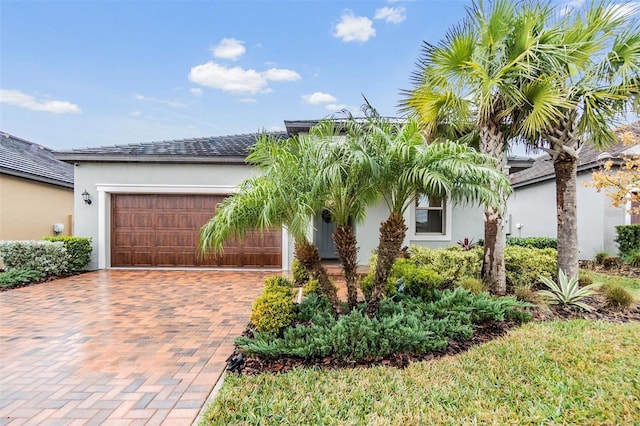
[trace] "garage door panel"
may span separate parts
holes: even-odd
[[[232,238],[225,245],[223,254],[215,256],[208,255],[203,256],[198,251],[200,228],[207,223],[214,213],[216,206],[226,197],[215,195],[134,194],[133,194],[112,194],[112,242],[111,266],[217,266],[240,267],[244,266],[265,267],[279,267],[281,263],[281,229],[268,231],[263,234],[255,231],[247,233],[246,238],[240,239]]]

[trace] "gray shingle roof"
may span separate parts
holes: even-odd
[[[513,174],[509,176],[511,183],[514,188],[520,187],[547,180],[554,179],[554,170],[552,162],[549,155],[546,154],[537,158],[530,168]],[[588,144],[584,145],[580,153],[578,167],[578,172],[585,171],[590,171],[600,166],[601,162],[597,160],[599,155],[604,153],[614,158],[621,156],[631,148],[620,142],[601,151]],[[629,125],[621,126],[614,131],[619,137],[625,133],[632,133],[637,140],[640,140],[640,121]]]
[[[260,133],[185,139],[123,145],[106,146],[93,148],[75,149],[67,151],[56,151],[56,158],[65,161],[106,161],[145,162],[204,163],[214,162],[219,163],[244,163],[250,147],[254,145]],[[272,132],[268,134],[278,138],[286,138],[287,134],[283,132]]]
[[[0,173],[6,174],[65,187],[73,188],[74,176],[73,166],[58,160],[54,156],[53,151],[43,146],[16,137],[7,133],[0,131]]]

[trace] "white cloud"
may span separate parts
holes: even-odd
[[[304,95],[302,97],[303,101],[307,103],[312,105],[328,103],[336,102],[337,98],[331,94],[320,92],[313,92],[315,93]]]
[[[136,118],[141,116],[142,115],[141,111],[136,110],[129,113],[129,116]]]
[[[189,92],[195,96],[202,96],[203,94],[203,93],[202,89],[198,88],[191,88]]]
[[[564,16],[570,13],[573,13],[579,9],[585,4],[586,0],[570,0],[559,9],[559,13]]]
[[[406,19],[406,8],[401,6],[399,7],[386,7],[386,6],[376,10],[375,14],[374,19],[380,20],[384,20],[389,23],[398,24],[402,22]]]
[[[333,35],[337,38],[341,38],[345,42],[350,42],[354,41],[365,42],[370,38],[376,35],[376,31],[373,27],[373,22],[368,18],[355,16],[352,11],[347,10],[342,15],[339,23],[335,26],[335,30]]]
[[[52,100],[39,100],[32,96],[21,92],[17,90],[7,89],[0,89],[0,102],[9,104],[36,111],[45,111],[59,114],[72,113],[81,113],[81,108],[77,105],[66,101]]]
[[[265,78],[272,81],[296,81],[301,79],[301,76],[296,72],[291,70],[285,69],[271,68],[263,73]]]
[[[247,97],[239,99],[240,102],[247,103],[253,103],[257,102],[257,99],[249,97]]]
[[[137,94],[134,94],[134,98],[138,100],[156,103],[162,104],[173,107],[177,107],[181,108],[186,106],[182,103],[177,101],[172,100],[168,100],[157,98],[145,96],[139,93],[135,93]]]
[[[233,38],[223,38],[218,45],[212,48],[213,57],[236,60],[245,53],[246,49],[243,45],[244,42]]]
[[[240,67],[234,67],[230,68],[211,61],[208,63],[192,67],[189,74],[189,79],[193,82],[207,87],[221,90],[237,94],[246,94],[267,93],[272,90],[268,87],[268,81],[291,81],[300,80],[301,76],[296,72],[291,70],[274,68],[261,72],[251,69],[244,69]]]

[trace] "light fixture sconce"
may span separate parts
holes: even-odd
[[[88,193],[85,188],[85,191],[81,194],[84,201],[87,205],[91,205],[92,203],[92,201],[89,193]]]

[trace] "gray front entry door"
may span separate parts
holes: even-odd
[[[318,249],[321,259],[337,259],[338,257],[336,250],[335,244],[332,237],[333,232],[336,230],[336,224],[330,221],[330,214],[326,211],[322,214],[318,215],[315,219],[315,243]]]

